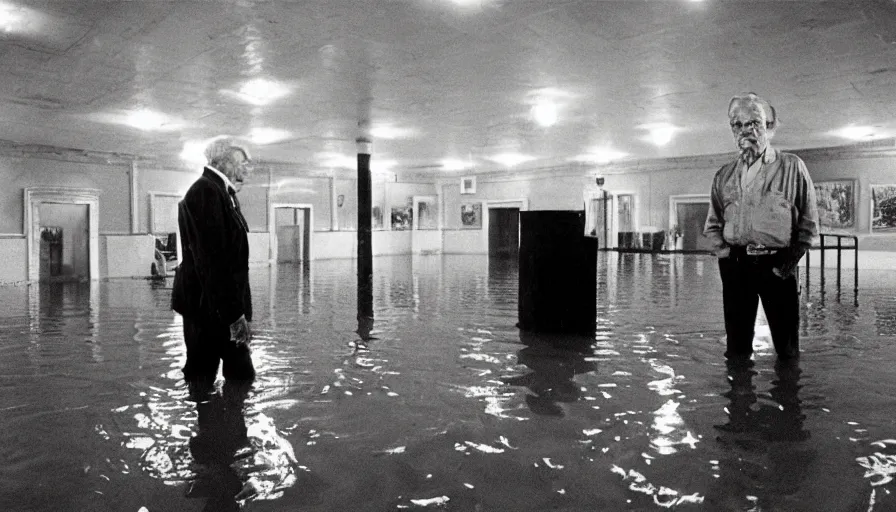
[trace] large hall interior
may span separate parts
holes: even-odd
[[[896,329],[896,1],[542,0],[112,1],[0,0],[0,269],[0,509],[26,511],[361,510],[428,509],[469,511],[622,510],[884,511],[896,509],[896,425],[892,420]],[[802,358],[797,368],[778,365],[763,311],[757,320],[754,359],[747,368],[726,366],[721,281],[710,243],[703,235],[714,174],[737,156],[726,109],[732,96],[754,91],[775,106],[779,123],[771,146],[802,158],[814,184],[821,234],[799,267]],[[238,141],[251,155],[252,171],[239,195],[248,230],[257,379],[250,390],[234,391],[222,383],[211,401],[192,402],[181,374],[185,356],[181,317],[170,309],[171,284],[184,250],[178,228],[178,203],[203,171],[205,146],[223,137]],[[568,337],[520,329],[520,294],[531,280],[521,260],[521,218],[530,212],[581,212],[580,238],[595,248],[591,267],[584,270],[555,253],[551,269],[569,290],[550,307],[565,311],[594,299],[593,332]],[[373,258],[370,315],[360,315],[365,250]],[[226,461],[202,451],[205,445],[231,450]]]

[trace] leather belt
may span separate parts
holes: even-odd
[[[773,248],[769,248],[763,245],[759,244],[748,244],[745,249],[745,254],[749,256],[758,256],[771,255],[777,253],[778,249]]]

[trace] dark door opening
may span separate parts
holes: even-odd
[[[703,229],[708,213],[709,203],[699,202],[701,203],[678,203],[676,206],[676,211],[678,223],[678,227],[682,234],[682,250],[712,251],[712,246],[708,239],[703,236]]]
[[[519,208],[489,208],[488,244],[490,257],[507,258],[516,258],[519,254]]]

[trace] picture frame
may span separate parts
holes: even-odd
[[[871,207],[870,225],[872,234],[896,234],[896,184],[871,184],[871,194],[870,209]]]
[[[475,194],[476,192],[476,176],[470,176],[468,177],[462,177],[460,180],[460,194],[464,195]]]
[[[463,203],[460,205],[461,227],[463,229],[482,229],[482,205],[481,201],[476,203]]]
[[[398,207],[392,207],[391,212],[391,229],[394,231],[398,231],[411,230],[413,226],[413,210],[411,206],[402,206]]]
[[[819,218],[819,227],[823,229],[840,229],[851,228],[855,227],[856,195],[856,181],[851,179],[819,181],[814,183],[816,202]]]

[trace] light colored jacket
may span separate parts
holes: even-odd
[[[760,244],[770,248],[790,248],[806,250],[811,246],[818,233],[818,215],[814,187],[804,162],[797,155],[774,150],[770,145],[763,156],[763,161],[758,174],[750,184],[742,185],[742,173],[746,171],[746,166],[740,158],[718,169],[714,178],[711,191],[711,202],[703,234],[708,237],[716,250],[729,246],[745,246],[749,244]]]

